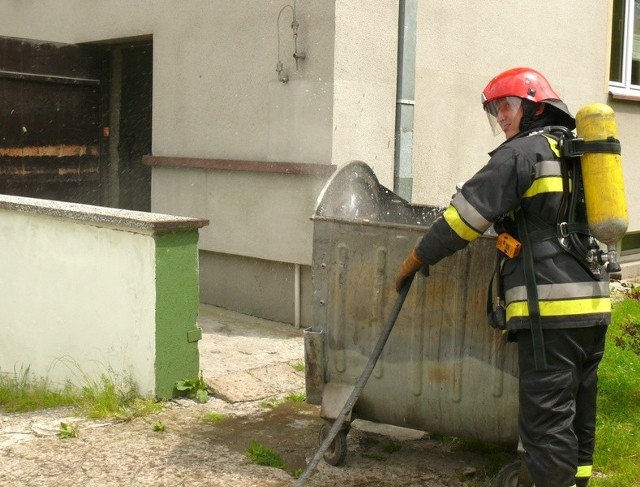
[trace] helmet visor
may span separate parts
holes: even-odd
[[[503,132],[502,123],[500,122],[511,121],[520,107],[522,100],[520,97],[508,96],[490,101],[484,105],[484,109],[487,115],[494,136]]]

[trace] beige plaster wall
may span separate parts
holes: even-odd
[[[466,180],[488,161],[487,153],[503,141],[502,136],[493,137],[480,102],[481,92],[491,78],[500,72],[515,66],[530,66],[544,73],[554,88],[574,113],[586,103],[607,101],[607,77],[609,32],[608,22],[609,2],[586,2],[579,0],[550,0],[533,4],[524,0],[510,1],[507,9],[503,0],[489,0],[481,2],[467,2],[463,9],[457,2],[420,2],[418,9],[418,22],[414,151],[414,203],[446,204],[457,182]],[[640,153],[640,145],[635,144],[634,153]]]
[[[394,161],[398,28],[398,0],[375,2],[368,0],[335,0],[335,13],[334,109],[332,162],[341,166],[353,160],[362,160],[373,168],[380,182],[389,188],[393,188],[393,167]]]

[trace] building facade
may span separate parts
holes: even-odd
[[[34,1],[1,0],[0,37],[77,46],[99,51],[103,59],[101,114],[97,124],[101,177],[100,204],[208,219],[211,224],[200,232],[200,301],[271,319],[308,327],[312,308],[311,263],[313,243],[312,215],[319,194],[333,172],[354,159],[370,164],[381,183],[416,204],[445,205],[457,184],[471,176],[488,161],[487,153],[502,141],[492,136],[480,103],[480,92],[492,76],[513,66],[529,66],[542,71],[573,112],[589,102],[609,103],[617,113],[627,188],[632,189],[640,171],[633,162],[640,157],[640,140],[633,135],[640,124],[640,83],[633,74],[640,54],[633,31],[623,28],[640,14],[632,0],[594,2],[550,0],[535,5],[524,1],[453,2],[440,0],[393,0],[384,2],[360,0],[191,0],[82,0]],[[630,221],[622,258],[633,259],[636,233],[640,231],[640,195],[627,190]],[[3,66],[4,78],[16,83],[15,68]],[[35,60],[40,48],[31,48]]]

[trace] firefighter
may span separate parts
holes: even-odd
[[[429,267],[465,247],[491,227],[501,225],[509,235],[523,246],[518,256],[501,257],[499,274],[504,294],[505,321],[509,336],[517,342],[519,358],[519,436],[524,451],[522,458],[536,487],[556,487],[587,486],[591,474],[595,436],[597,369],[602,358],[611,311],[607,272],[590,268],[575,253],[563,248],[561,234],[556,238],[563,217],[563,174],[558,141],[544,127],[563,126],[569,134],[575,127],[575,121],[569,110],[542,74],[531,68],[509,69],[493,78],[482,92],[483,105],[495,134],[503,132],[507,140],[490,153],[490,161],[462,186],[440,218],[436,220],[402,264],[396,280],[396,289],[400,290],[407,278],[421,269],[427,276]],[[572,225],[589,237],[585,222],[576,222]],[[547,235],[546,240],[536,239],[535,235]]]

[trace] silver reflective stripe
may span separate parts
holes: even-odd
[[[555,300],[576,298],[583,297],[609,297],[609,283],[605,281],[587,282],[558,284],[537,285],[538,300]],[[508,303],[519,301],[525,301],[527,298],[526,286],[518,286],[508,290],[505,294],[505,301]]]
[[[551,176],[561,176],[561,166],[559,161],[555,160],[549,161],[542,161],[535,164],[534,169],[534,178],[546,177]]]
[[[460,191],[452,200],[451,205],[455,207],[459,215],[465,222],[479,233],[483,233],[493,224],[480,215],[476,209],[466,200]]]

